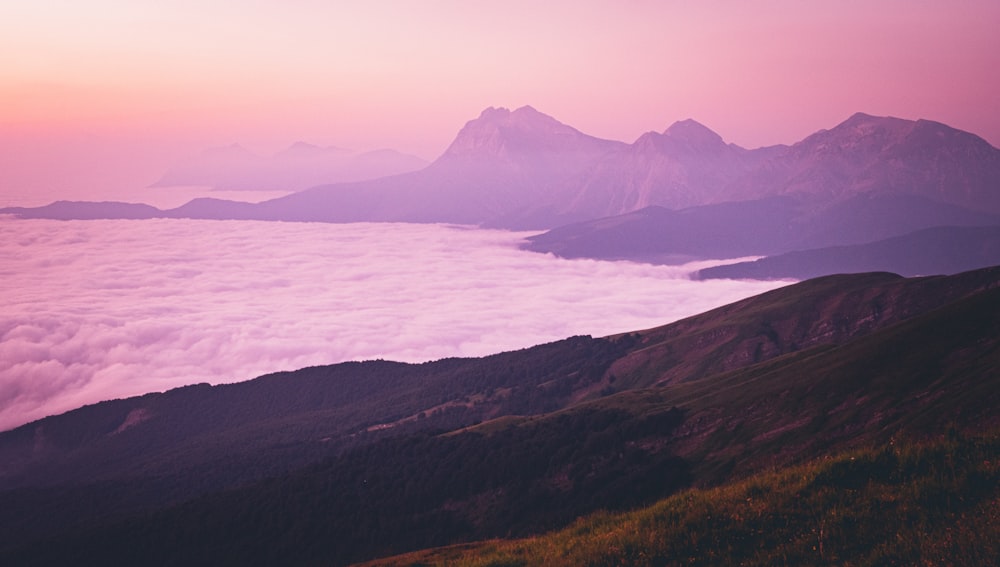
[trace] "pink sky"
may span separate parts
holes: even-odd
[[[273,152],[299,140],[360,150],[390,147],[429,159],[437,158],[461,126],[487,106],[532,106],[591,135],[631,142],[645,131],[661,130],[677,119],[695,118],[728,140],[747,147],[793,142],[821,128],[830,128],[855,112],[937,120],[1000,143],[1000,3],[995,0],[779,1],[586,0],[541,2],[250,0],[9,0],[0,4],[0,204],[42,204],[54,198],[150,200],[147,186],[174,160],[210,146],[238,142],[258,152]]]

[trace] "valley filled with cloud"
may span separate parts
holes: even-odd
[[[714,262],[673,266],[567,259],[517,249],[524,237],[533,234],[441,225],[280,223],[236,221],[156,220],[51,221],[10,219],[0,223],[1,291],[6,307],[0,315],[0,430],[85,404],[202,382],[217,383],[247,380],[265,373],[350,360],[379,358],[415,362],[454,356],[479,356],[581,334],[600,336],[656,326],[780,286],[787,282],[691,281],[687,275]]]

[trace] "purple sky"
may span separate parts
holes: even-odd
[[[677,119],[696,118],[732,142],[748,147],[791,142],[844,120],[854,112],[938,120],[1000,144],[1000,4],[994,0],[900,0],[821,2],[794,0],[735,1],[583,0],[471,2],[460,0],[392,1],[248,0],[8,0],[0,8],[0,205],[45,203],[56,198],[180,201],[166,194],[143,189],[176,160],[207,147],[238,142],[266,154],[300,140],[361,150],[390,147],[433,160],[463,124],[488,106],[517,107],[528,104],[591,135],[631,142],[645,131],[661,130]]]

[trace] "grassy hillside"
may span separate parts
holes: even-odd
[[[450,565],[455,567],[629,565],[916,565],[994,565],[1000,557],[1000,434],[942,438],[925,443],[899,442],[847,452],[788,468],[759,473],[747,479],[711,489],[683,491],[646,508],[619,514],[603,512],[582,518],[563,530],[525,539],[492,541],[429,550],[367,563],[371,566]]]
[[[161,393],[91,405],[0,434],[0,488],[179,474],[218,475],[220,482],[258,478],[321,459],[348,448],[403,432],[457,428],[498,415],[539,413],[563,407],[571,391],[593,384],[632,344],[628,337],[612,340],[577,337],[483,358],[447,359],[419,365],[384,361],[352,362],[279,373],[236,384],[189,386]]]
[[[617,382],[600,384],[605,392],[682,382],[736,369],[822,344],[838,344],[932,310],[979,291],[997,286],[1000,281],[1000,268],[989,268],[946,277],[905,278],[889,273],[870,273],[822,277],[775,290],[661,327],[638,332],[638,344],[610,367],[609,373]]]
[[[0,435],[4,488],[0,493],[0,564],[55,565],[68,563],[181,565],[237,562],[244,565],[348,563],[430,547],[502,537],[521,537],[558,529],[589,513],[637,508],[688,488],[722,487],[755,475],[866,447],[884,448],[894,439],[931,439],[950,429],[961,432],[1000,427],[1000,270],[992,269],[951,277],[905,279],[888,274],[830,277],[791,286],[664,327],[603,339],[578,338],[480,359],[449,359],[417,366],[380,361],[311,368],[227,386],[199,386],[87,407]]]

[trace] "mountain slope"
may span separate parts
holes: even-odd
[[[0,433],[0,488],[53,485],[63,483],[200,472],[203,483],[227,485],[262,476],[398,432],[462,426],[500,414],[533,414],[560,408],[571,392],[599,380],[605,368],[627,350],[632,340],[576,338],[482,358],[441,360],[417,365],[383,361],[351,362],[268,375],[246,382],[213,386],[205,384],[91,405]],[[260,455],[275,452],[271,459],[260,459]]]
[[[570,258],[594,258],[608,260],[627,260],[673,264],[701,258],[729,258],[770,253],[782,250],[793,237],[790,227],[796,215],[797,204],[792,198],[770,198],[756,201],[727,203],[697,207],[676,211],[657,206],[652,206],[627,214],[566,225],[528,238],[522,249]]]
[[[822,203],[802,197],[787,196],[701,206],[674,211],[657,207],[650,207],[632,213],[566,225],[528,238],[523,249],[571,258],[590,258],[610,260],[627,260],[656,263],[680,263],[694,259],[719,259],[778,254],[823,247],[864,244],[938,227],[969,227],[1000,226],[1000,216],[929,200],[921,196],[896,194],[890,195],[860,194],[834,202]],[[892,264],[877,264],[868,269],[891,271]],[[839,272],[833,265],[814,275],[825,275]],[[898,256],[888,255],[886,261],[898,261]],[[971,256],[965,262],[976,262]]]
[[[579,338],[481,359],[451,359],[419,365],[375,362],[318,367],[227,386],[200,386],[90,406],[0,434],[4,488],[0,493],[0,559],[18,564],[57,564],[68,558],[120,563],[235,561],[249,563],[338,563],[446,543],[550,529],[597,508],[640,505],[689,485],[712,485],[766,467],[801,461],[860,443],[884,441],[897,434],[931,435],[949,424],[962,428],[998,424],[1000,357],[1000,267],[948,277],[905,279],[885,273],[830,277],[790,286],[663,327],[604,339]]]
[[[818,132],[791,146],[788,151],[775,158],[767,167],[745,181],[749,186],[770,185],[785,194],[796,193],[836,199],[869,192],[913,194],[932,200],[996,214],[1000,213],[1000,193],[997,189],[1000,178],[1000,151],[979,137],[929,120],[912,121],[889,117],[878,117],[858,113],[832,129]]]
[[[545,198],[548,187],[576,175],[598,158],[625,145],[619,142],[598,139],[584,134],[527,106],[514,110],[487,108],[478,118],[467,123],[443,155],[422,171],[361,183],[315,187],[302,192],[259,204],[253,213],[256,218],[337,222],[370,221],[408,222],[445,222],[471,224],[499,224],[513,228],[551,226],[555,221],[545,212],[534,212],[531,218],[521,218],[520,214]]]
[[[1000,268],[995,267],[946,277],[903,278],[894,274],[880,273],[826,276],[769,292],[661,327],[638,332],[636,347],[612,364],[607,373],[617,377],[613,389],[630,389],[691,381],[712,374],[731,371],[816,346],[839,343],[866,335],[976,293],[996,288],[1000,279]]]
[[[864,195],[886,196],[905,195],[972,210],[1000,214],[1000,151],[978,137],[932,121],[877,117],[858,113],[832,129],[820,131],[790,146],[778,146],[748,150],[724,142],[716,133],[691,120],[676,123],[662,133],[648,132],[627,148],[604,158],[574,182],[562,204],[564,212],[575,214],[580,220],[626,214],[651,205],[675,210],[724,202],[749,201],[786,195],[811,204],[830,204]]]
[[[73,480],[142,476],[146,470],[161,467],[169,454],[184,454],[184,459],[170,458],[170,465],[177,469],[211,462],[218,453],[253,456],[269,450],[302,450],[305,456],[366,439],[359,432],[372,435],[416,428],[453,427],[508,414],[535,414],[554,410],[599,393],[688,381],[712,373],[732,370],[812,346],[846,341],[998,285],[1000,268],[991,268],[948,277],[904,278],[890,274],[864,274],[822,278],[785,287],[658,328],[601,339],[581,337],[482,358],[448,359],[416,365],[382,361],[346,363],[275,374],[237,384],[190,386],[161,393],[92,405],[0,433],[0,487],[37,486]],[[243,440],[233,446],[233,435]]]
[[[627,213],[650,206],[677,209],[720,202],[746,200],[745,196],[732,191],[730,186],[782,150],[782,146],[748,150],[732,144],[726,144],[719,135],[691,119],[674,123],[662,133],[648,132],[621,151],[608,155],[571,183],[562,202],[556,205],[561,210],[578,218],[597,218]]]
[[[855,273],[883,269],[907,276],[930,274],[950,274],[1000,264],[1000,226],[988,227],[936,227],[897,237],[865,244],[798,251],[764,258],[751,262],[743,262],[699,270],[698,278],[763,279],[807,279],[830,273]]]
[[[728,564],[769,566],[779,564],[939,564],[976,566],[992,564],[1000,552],[1000,466],[994,457],[1000,452],[1000,441],[996,434],[921,443],[897,441],[890,446],[844,452],[810,463],[763,473],[720,488],[684,491],[644,509],[618,514],[598,513],[581,519],[562,530],[535,537],[513,540],[496,540],[432,549],[365,563],[369,566],[447,565],[457,567],[478,565],[571,566],[587,564],[619,565]]]
[[[424,546],[505,535],[522,535],[563,525],[583,512],[651,502],[686,485],[713,485],[767,468],[799,462],[864,444],[883,444],[896,437],[920,437],[944,431],[946,427],[977,428],[1000,426],[1000,383],[1000,289],[993,288],[840,345],[822,345],[741,369],[652,390],[633,390],[532,419],[510,419],[444,435],[419,434],[384,439],[277,478],[201,497],[148,515],[101,522],[97,527],[33,546],[8,546],[8,558],[20,564],[55,562],[71,557],[95,562],[140,563],[151,556],[167,563],[234,561],[242,564],[347,562]],[[61,502],[75,501],[81,493],[72,489],[61,492]]]

